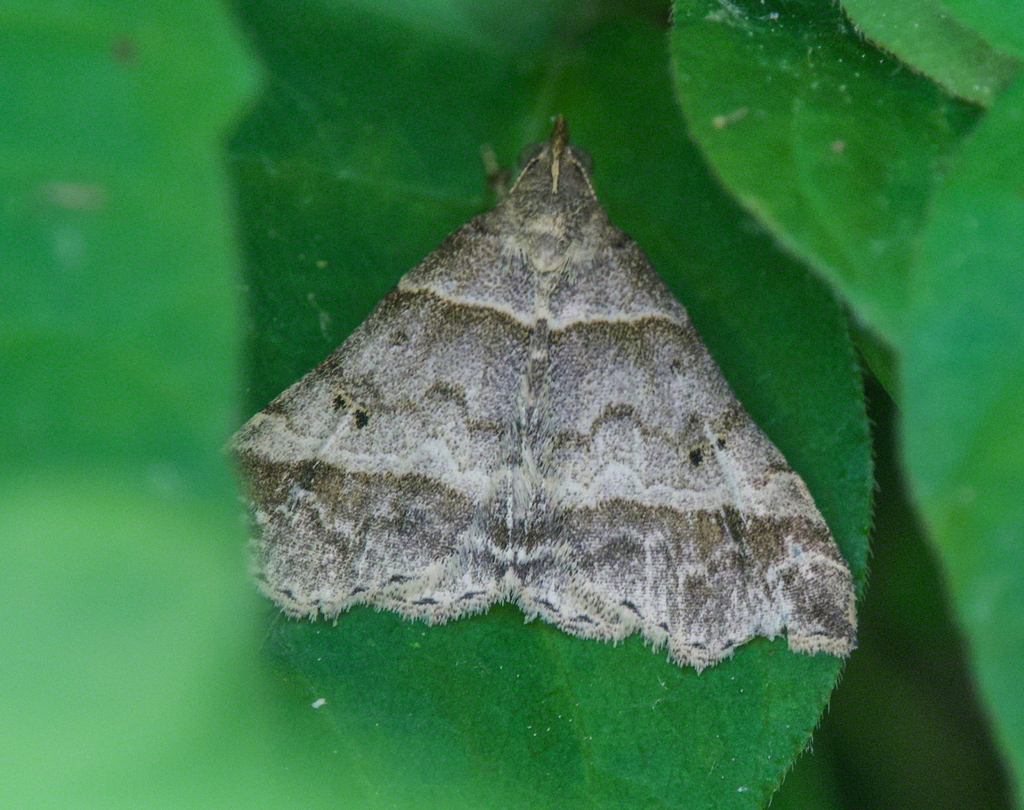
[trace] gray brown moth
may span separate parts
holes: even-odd
[[[791,650],[846,656],[856,644],[852,575],[803,482],[738,402],[688,318],[634,241],[610,223],[591,186],[589,156],[569,142],[565,120],[559,117],[549,141],[524,152],[523,169],[504,201],[460,228],[403,278],[340,348],[241,427],[232,442],[254,510],[253,567],[262,588],[289,616],[334,617],[354,604],[368,604],[433,624],[475,613],[503,600],[580,637],[615,641],[636,632],[684,666],[709,667],[755,636],[773,637],[785,630]]]

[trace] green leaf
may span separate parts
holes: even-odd
[[[892,53],[914,70],[927,75],[951,93],[964,99],[988,106],[996,96],[1022,69],[1021,59],[992,46],[980,35],[957,19],[944,4],[935,0],[844,0],[843,7],[860,32],[881,47]]]
[[[933,810],[938,807],[1007,810],[1013,807],[1004,760],[993,741],[987,713],[981,705],[964,652],[964,637],[955,624],[943,575],[923,526],[911,505],[908,485],[899,454],[900,416],[892,400],[869,379],[866,386],[875,455],[876,499],[874,506],[869,593],[858,609],[859,647],[846,666],[822,724],[814,736],[814,755],[801,760],[772,800],[771,810],[853,807],[864,809]]]
[[[1019,676],[1024,663],[1024,562],[1019,543],[1024,534],[1024,374],[1024,168],[1024,149],[1020,135],[1024,114],[1024,81],[1022,77],[1006,92],[961,147],[954,166],[937,191],[914,270],[914,300],[905,341],[904,448],[906,462],[922,512],[946,567],[960,621],[969,635],[978,684],[989,705],[997,733],[1019,780],[1024,770],[1024,711],[1019,698]]]
[[[1021,415],[1024,292],[1020,272],[1024,259],[1020,130],[1024,112],[1020,75],[997,96],[985,115],[943,97],[924,77],[907,75],[894,60],[853,36],[830,4],[800,7],[693,2],[678,6],[673,42],[677,89],[696,139],[725,184],[788,245],[834,283],[855,316],[887,340],[892,355],[863,340],[879,365],[899,368],[899,381],[890,373],[889,388],[902,408],[904,461],[920,512],[945,565],[956,611],[964,630],[980,690],[1018,784],[1024,755],[1024,718],[1016,694],[1016,675],[1024,664],[1024,627],[1021,623],[1024,568],[1018,542],[1024,533]],[[992,31],[979,25],[978,30],[999,48],[1021,55]],[[996,6],[974,4],[983,17]]]
[[[4,573],[4,629],[0,666],[4,688],[0,703],[7,727],[1,744],[5,775],[0,791],[2,806],[24,808],[170,808],[196,804],[207,793],[224,790],[226,762],[237,766],[236,756],[220,753],[245,727],[237,702],[240,671],[252,662],[253,624],[245,618],[253,606],[238,571],[238,555],[227,541],[238,534],[223,505],[182,495],[168,470],[126,470],[98,461],[92,468],[47,466],[4,474],[0,568]]]
[[[3,468],[0,479],[0,569],[3,579],[0,712],[2,716],[0,806],[14,808],[266,807],[261,750],[272,712],[251,708],[269,692],[255,656],[254,598],[244,576],[235,491],[219,449],[236,419],[237,300],[232,277],[238,270],[220,138],[255,88],[256,70],[220,7],[201,3],[33,3],[7,3],[0,21],[0,118],[0,353]]]
[[[854,309],[858,317],[892,343],[898,338],[908,303],[908,271],[933,187],[946,159],[975,117],[972,108],[948,98],[924,78],[914,75],[855,35],[833,3],[789,4],[747,0],[724,4],[711,0],[686,0],[677,4],[671,43],[676,88],[690,131],[727,189],[762,220],[786,247],[815,267]]]
[[[612,219],[634,236],[687,307],[740,398],[804,477],[862,584],[871,485],[868,441],[859,380],[843,316],[826,289],[778,249],[718,190],[686,136],[671,98],[664,33],[654,13],[624,17],[599,10],[587,19],[529,5],[497,17],[445,3],[445,26],[391,6],[386,14],[366,4],[289,4],[287,16],[268,3],[238,9],[267,66],[269,90],[234,142],[251,304],[252,411],[321,360],[360,322],[389,287],[449,232],[487,207],[480,147],[490,143],[507,166],[522,146],[547,137],[553,113],[566,114],[574,142],[592,152],[597,168],[594,181]],[[324,764],[341,790],[369,784],[375,806],[458,807],[761,807],[809,739],[842,665],[838,659],[791,654],[782,640],[754,640],[729,661],[699,674],[670,664],[633,637],[616,647],[580,640],[539,622],[524,626],[519,610],[508,606],[435,628],[360,608],[342,615],[337,624],[274,621],[267,652],[309,689],[294,705],[298,723],[320,697],[318,744],[333,753]],[[510,28],[494,40],[487,25]]]

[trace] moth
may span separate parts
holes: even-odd
[[[855,647],[856,623],[851,573],[803,482],[739,403],[687,316],[635,242],[609,221],[591,185],[591,159],[569,141],[565,119],[558,117],[549,141],[525,150],[518,179],[498,207],[464,224],[403,278],[341,347],[242,426],[230,444],[249,490],[256,530],[251,543],[254,572],[263,591],[290,616],[335,617],[355,604],[367,604],[435,624],[482,611],[509,600],[524,612],[583,638],[616,641],[637,632],[681,665],[711,666],[753,637],[786,633],[791,650],[845,656]]]

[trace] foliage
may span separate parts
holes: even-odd
[[[656,2],[554,0],[544,3],[333,0],[251,0],[231,8],[196,1],[139,6],[17,3],[3,19],[4,207],[0,223],[5,430],[0,565],[6,576],[2,761],[1,804],[13,807],[638,807],[885,806],[1004,805],[1010,792],[992,745],[1008,763],[1011,785],[1024,766],[1024,715],[1013,686],[1024,657],[1024,415],[1024,161],[1021,27],[997,0],[888,4],[807,2],[679,0],[673,18]],[[450,231],[490,205],[479,150],[486,144],[509,166],[520,147],[545,137],[553,114],[566,114],[574,141],[595,155],[595,185],[612,219],[636,238],[687,308],[742,401],[806,479],[854,571],[861,596],[862,635],[815,745],[815,755],[801,757],[843,668],[837,659],[790,654],[783,639],[755,641],[699,677],[633,639],[614,647],[572,638],[506,607],[435,629],[356,609],[335,624],[284,622],[252,593],[243,575],[243,530],[221,446],[242,419],[325,356],[392,285]],[[878,467],[872,587],[865,587],[874,452]],[[873,447],[850,326],[858,349],[884,386],[869,385]],[[249,382],[244,404],[235,403],[238,364]],[[931,23],[909,36],[907,20]]]

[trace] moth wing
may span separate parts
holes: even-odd
[[[338,349],[243,426],[231,442],[253,503],[258,532],[252,542],[254,571],[264,591],[291,615],[336,615],[353,604],[366,603],[436,622],[483,609],[502,596],[484,539],[497,470],[501,470],[527,352],[528,330],[513,315],[526,302],[520,298],[523,258],[505,254],[481,217],[454,232],[397,286]]]
[[[524,609],[581,636],[616,640],[638,630],[656,646],[667,645],[674,660],[701,668],[728,656],[735,647],[758,635],[773,637],[786,629],[792,649],[847,655],[855,641],[852,579],[847,566],[804,483],[736,399],[680,303],[672,296],[635,243],[611,225],[601,247],[571,269],[566,282],[552,297],[551,341],[546,382],[540,399],[549,438],[545,487],[550,493],[548,524],[555,526],[552,563],[526,568],[519,600]]]

